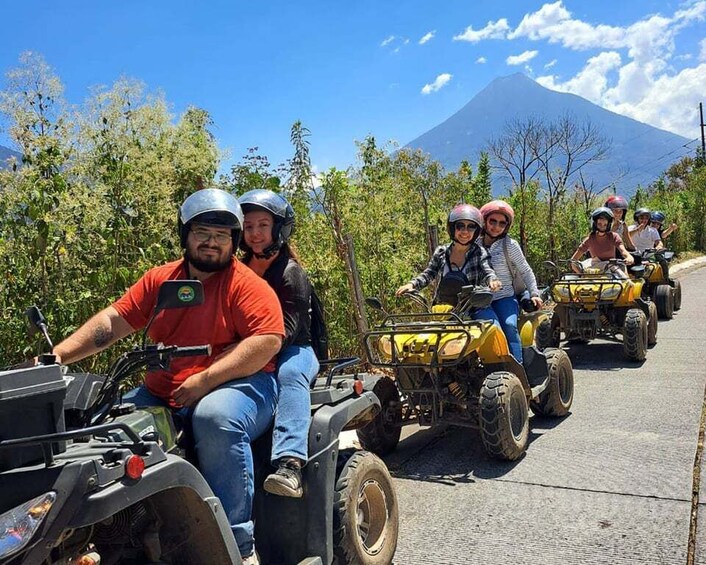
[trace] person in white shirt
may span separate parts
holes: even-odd
[[[633,217],[635,223],[629,227],[630,236],[637,252],[641,253],[648,249],[663,249],[663,244],[658,230],[650,225],[650,210],[646,208],[639,208],[634,212]]]

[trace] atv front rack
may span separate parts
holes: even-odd
[[[490,322],[481,320],[462,320],[457,314],[449,313],[425,313],[388,315],[376,329],[365,334],[364,344],[368,358],[373,365],[381,367],[434,368],[441,366],[452,366],[460,364],[466,357],[463,353],[474,338],[471,334],[471,328],[477,328],[481,334]],[[444,354],[445,348],[454,342],[454,353]],[[400,344],[402,335],[406,338],[404,342]],[[441,342],[443,338],[448,338],[445,344]]]
[[[578,275],[574,278],[569,279],[563,277],[550,285],[552,299],[556,304],[579,303],[585,303],[595,305],[605,305],[613,303],[618,299],[623,291],[625,282],[632,284],[628,279],[608,279],[606,273],[594,276]]]

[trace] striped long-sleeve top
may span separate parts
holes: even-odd
[[[505,244],[503,240],[507,240],[507,255],[512,263],[512,269],[521,278],[532,296],[540,296],[535,276],[523,253],[521,248],[518,242],[508,236],[495,240],[488,249],[490,257],[490,262],[492,267],[502,284],[502,289],[494,292],[493,300],[510,297],[516,294],[513,288],[513,283],[512,274],[507,262],[504,248]]]

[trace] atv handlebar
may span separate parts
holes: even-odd
[[[211,353],[211,345],[203,345],[201,346],[195,346],[179,347],[172,353],[172,357],[179,357],[202,356],[209,356]]]

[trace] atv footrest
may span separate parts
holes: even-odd
[[[548,374],[548,367],[545,355],[533,346],[523,347],[523,364],[530,386],[533,387],[543,383],[546,379]]]

